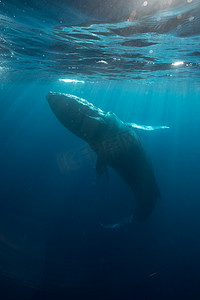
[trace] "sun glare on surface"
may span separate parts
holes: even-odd
[[[179,66],[184,65],[184,62],[182,61],[178,61],[173,63],[172,62],[172,66]]]
[[[85,81],[83,81],[72,79],[60,79],[58,80],[66,83],[85,83]]]

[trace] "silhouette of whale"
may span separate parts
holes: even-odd
[[[151,213],[157,201],[161,196],[156,181],[152,165],[142,145],[137,129],[149,130],[169,128],[165,126],[157,126],[157,127],[138,125],[133,123],[128,123],[121,121],[113,112],[105,112],[95,106],[87,101],[73,95],[49,92],[46,97],[49,104],[53,112],[61,123],[69,130],[77,136],[87,142],[97,155],[96,170],[98,174],[105,173],[107,165],[114,169],[128,184],[131,188],[134,194],[135,202],[135,207],[133,215],[134,219],[138,221],[144,221]]]

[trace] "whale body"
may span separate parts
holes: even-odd
[[[135,206],[133,216],[136,221],[143,221],[148,218],[160,196],[160,192],[156,181],[152,165],[143,147],[137,129],[153,130],[154,128],[150,126],[140,126],[133,123],[127,123],[120,120],[113,112],[105,112],[83,99],[73,95],[49,92],[46,97],[49,104],[53,112],[59,121],[69,130],[77,136],[87,142],[97,155],[96,170],[98,174],[102,174],[105,170],[106,166],[110,166],[124,179],[131,188],[134,194]],[[154,129],[168,128],[164,126],[161,126]]]

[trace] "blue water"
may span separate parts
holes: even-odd
[[[47,1],[28,1],[0,0],[0,149],[1,169],[0,192],[0,267],[1,299],[85,299],[133,299],[137,300],[172,299],[199,299],[200,237],[199,203],[200,195],[199,187],[200,153],[199,131],[200,57],[199,47],[200,41],[200,10],[199,1],[135,1]],[[96,154],[91,151],[85,142],[76,137],[60,124],[52,112],[45,98],[49,91],[70,93],[86,99],[104,111],[114,111],[123,121],[149,125],[166,125],[171,129],[152,131],[141,131],[140,135],[147,153],[151,159],[162,197],[146,222],[138,223],[133,220],[133,193],[114,170],[109,169],[109,184],[102,178],[97,185],[95,168]]]

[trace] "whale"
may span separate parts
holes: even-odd
[[[116,114],[110,111],[106,112],[95,106],[86,100],[74,95],[61,93],[49,92],[46,97],[52,111],[60,122],[72,133],[86,142],[97,155],[96,166],[96,171],[99,176],[107,172],[107,166],[115,170],[130,187],[133,193],[134,209],[133,216],[134,220],[141,222],[146,220],[150,215],[161,196],[155,176],[152,164],[142,144],[138,130],[150,130],[170,128],[166,126],[151,126],[139,125],[132,123],[123,122]]]

